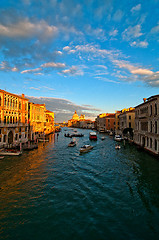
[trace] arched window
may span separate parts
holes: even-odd
[[[157,104],[155,102],[155,115],[157,115]]]
[[[152,105],[150,105],[150,117],[152,114]]]
[[[155,138],[155,151],[157,151],[157,140]]]
[[[157,121],[155,121],[155,133],[157,133]]]

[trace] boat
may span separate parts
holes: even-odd
[[[49,140],[47,139],[41,138],[37,140],[40,142],[49,142]]]
[[[22,154],[22,152],[15,149],[4,149],[0,150],[0,155],[3,156],[18,156]]]
[[[72,135],[68,133],[63,135],[66,137],[68,137],[72,138]]]
[[[114,134],[111,130],[109,133],[110,136],[113,136]]]
[[[105,138],[106,137],[101,137],[101,140],[104,140]]]
[[[118,141],[122,141],[122,139],[120,135],[115,135],[114,140],[120,142]]]
[[[97,140],[97,136],[96,132],[90,132],[89,137],[90,140]]]
[[[100,133],[104,133],[106,131],[104,129],[100,129],[99,131]]]
[[[0,156],[0,160],[5,158],[4,157],[4,156]]]
[[[76,141],[71,141],[68,145],[68,147],[74,147],[76,145]]]
[[[76,134],[71,134],[71,137],[83,137],[85,135],[81,133],[82,134],[74,133]]]
[[[93,146],[92,146],[88,144],[83,146],[80,148],[80,153],[84,153],[89,151],[89,150],[93,149]]]
[[[117,145],[116,144],[115,149],[119,150],[121,147],[120,145]]]

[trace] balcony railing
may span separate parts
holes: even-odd
[[[17,122],[19,123],[0,123],[0,127],[17,127],[28,126],[28,123],[21,123]]]

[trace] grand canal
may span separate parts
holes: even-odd
[[[57,134],[50,136],[50,141],[44,144],[40,143],[39,148],[33,151],[25,152],[21,157],[6,157],[0,161],[0,239],[33,240],[47,239],[54,240],[83,240],[87,240],[146,239],[158,240],[159,232],[159,161],[146,153],[142,152],[138,152],[134,146],[126,144],[125,148],[121,143],[121,150],[115,150],[115,143],[112,137],[102,134],[98,134],[98,140],[90,143],[94,146],[93,151],[80,155],[78,150],[84,143],[89,143],[89,130],[78,130],[79,133],[84,133],[84,137],[76,138],[77,144],[74,148],[68,148],[69,138],[64,137],[64,133],[74,131],[70,129],[66,132],[63,128],[57,139]],[[103,135],[106,137],[104,141],[100,140]]]

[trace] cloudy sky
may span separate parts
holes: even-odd
[[[68,120],[76,109],[80,115],[82,113],[91,118],[102,112],[112,112],[125,108],[136,106],[142,102],[143,97],[149,97],[159,93],[159,0],[140,1],[130,0],[55,0],[0,0],[0,88],[7,91],[17,94],[23,93],[28,97],[36,102],[45,102],[48,109],[54,111],[58,121]]]

